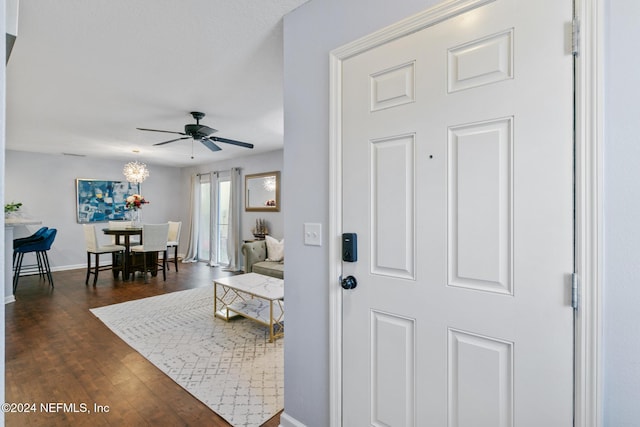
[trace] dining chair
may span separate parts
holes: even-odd
[[[101,245],[99,241],[95,225],[89,224],[83,224],[85,242],[87,253],[87,271],[85,285],[88,285],[89,278],[92,273],[94,276],[93,285],[96,286],[99,271],[112,270],[120,268],[122,263],[125,249],[125,246],[112,244],[106,245]],[[108,265],[100,265],[100,254],[112,254],[112,262]],[[94,267],[91,262],[92,254],[95,258]]]
[[[16,248],[17,256],[13,279],[13,293],[15,294],[20,276],[22,272],[24,255],[28,253],[33,253],[36,255],[38,266],[38,272],[44,279],[49,281],[51,287],[54,287],[53,279],[47,253],[50,249],[55,239],[57,233],[57,229],[51,228],[43,232],[42,237],[24,244]]]
[[[142,240],[143,244],[131,247],[130,250],[133,256],[137,254],[141,254],[142,261],[142,265],[138,262],[134,264],[132,270],[134,274],[142,267],[142,271],[144,275],[145,283],[148,283],[147,271],[153,274],[158,272],[158,267],[162,267],[163,276],[163,280],[166,281],[166,269],[167,247],[169,227],[169,222],[162,224],[143,224],[142,235]],[[159,257],[162,252],[162,258]]]
[[[178,250],[179,240],[182,222],[180,221],[176,222],[170,221],[169,222],[168,240],[167,245],[169,251],[172,247],[174,250],[173,258],[168,259],[167,269],[169,268],[170,262],[173,261],[175,265],[176,272],[178,272]]]

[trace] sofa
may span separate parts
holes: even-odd
[[[242,247],[242,251],[244,258],[244,272],[248,273],[252,272],[278,278],[284,279],[284,259],[273,260],[268,256],[267,240],[257,240],[255,241],[245,242]]]

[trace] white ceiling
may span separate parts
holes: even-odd
[[[148,163],[181,166],[200,164],[281,148],[283,139],[282,72],[282,17],[307,0],[20,0],[18,36],[7,66],[7,98],[6,149],[128,160],[137,159]],[[183,132],[185,123],[195,123],[189,111],[203,111],[207,116],[200,123],[219,130],[215,136],[254,143],[254,150],[219,143],[223,151],[211,152],[200,143],[186,140],[155,147],[151,144],[179,137],[171,134],[138,131],[137,127]]]

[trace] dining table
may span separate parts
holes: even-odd
[[[122,264],[123,280],[128,280],[133,271],[131,271],[132,263],[130,250],[131,244],[131,236],[140,236],[140,240],[139,244],[142,244],[142,227],[112,227],[101,229],[105,235],[110,235],[115,236],[115,244],[124,246],[126,248]],[[113,270],[114,278],[118,276],[118,270]]]

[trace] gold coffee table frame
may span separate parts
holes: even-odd
[[[253,320],[268,327],[269,331],[269,342],[284,336],[284,280],[255,273],[248,273],[214,280],[214,315],[226,321],[237,315]]]

